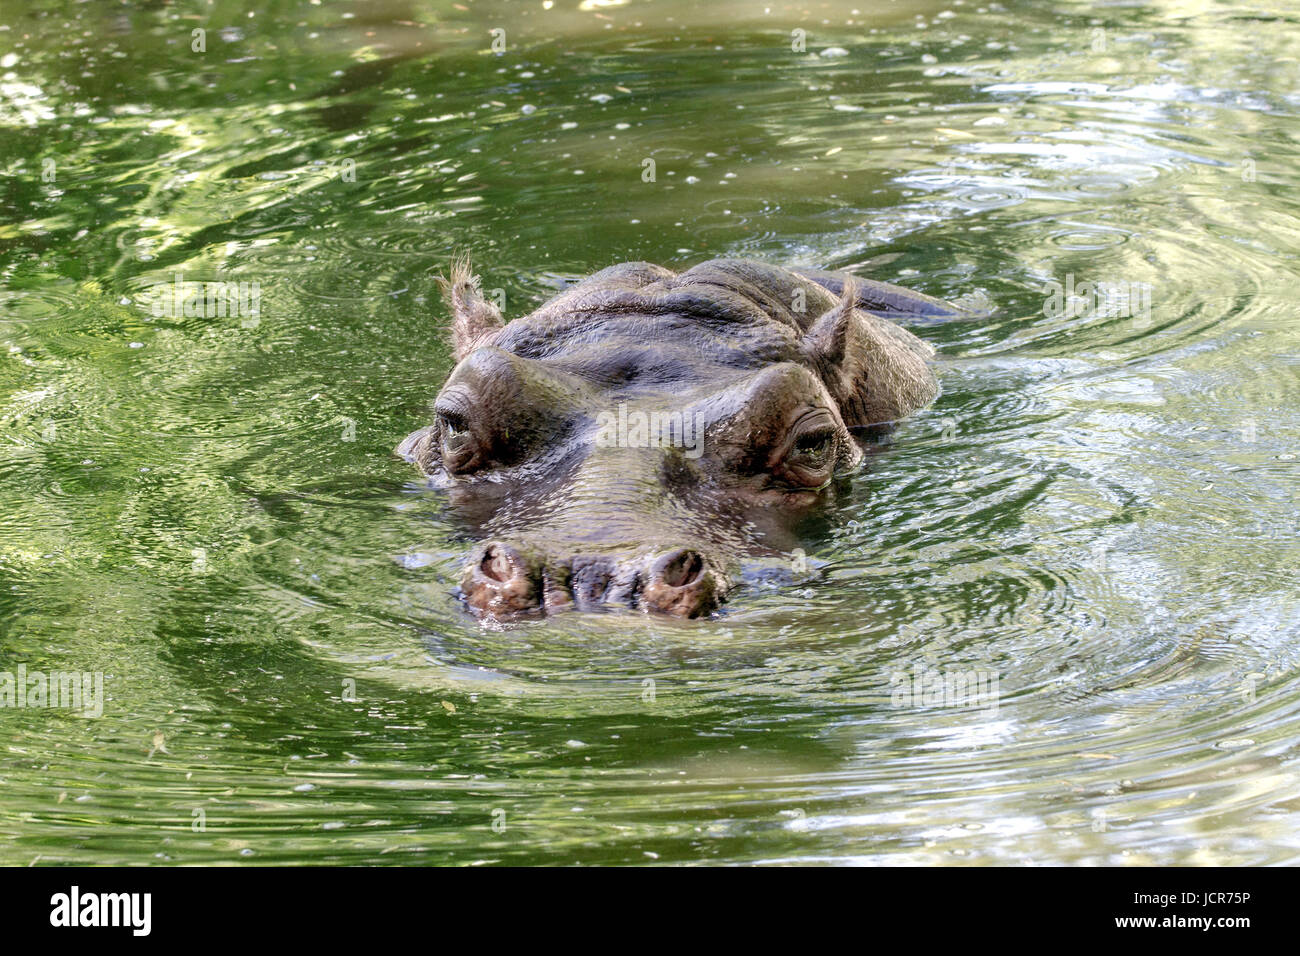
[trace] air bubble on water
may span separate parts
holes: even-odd
[[[848,56],[850,52],[846,49],[841,47],[828,47],[820,51],[819,56],[825,58],[835,58]]]
[[[600,94],[595,94],[589,97],[590,101],[603,104],[608,102],[613,99],[612,95],[604,93],[598,93]]]
[[[968,312],[984,314],[992,312],[994,306],[993,299],[983,290],[977,289],[958,296],[951,300],[953,305]]]

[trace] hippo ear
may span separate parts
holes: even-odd
[[[437,281],[452,313],[452,329],[455,360],[459,362],[477,348],[489,344],[506,324],[498,308],[482,296],[478,277],[474,275],[467,257],[452,262],[450,278],[439,277]]]
[[[427,426],[408,435],[395,449],[395,454],[417,465],[426,475],[432,468],[434,457],[436,453],[433,444],[434,426]]]
[[[839,304],[818,318],[802,339],[801,349],[808,364],[818,373],[838,405],[842,419],[849,428],[894,421],[931,402],[938,392],[937,382],[925,360],[933,355],[933,349],[913,334],[885,319],[854,307],[857,300],[856,282],[846,279]]]

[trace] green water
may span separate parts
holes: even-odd
[[[553,863],[784,862],[1196,864],[1296,862],[1300,854],[1300,583],[1296,581],[1300,365],[1300,15],[1293,6],[1178,0],[1138,5],[943,2],[723,3],[309,3],[71,4],[2,0],[0,36],[0,669],[102,673],[102,716],[32,706],[0,710],[0,863]],[[515,316],[587,272],[630,258],[683,267],[716,255],[845,268],[991,309],[991,317],[912,327],[940,350],[941,399],[904,425],[831,508],[795,585],[750,573],[723,614],[702,623],[574,613],[512,628],[480,626],[461,609],[453,587],[469,538],[391,448],[419,424],[450,365],[433,277],[465,249]],[[186,281],[257,282],[257,316],[155,315],[177,273]],[[1150,309],[1044,309],[1048,282],[1149,287]],[[997,706],[898,697],[915,673],[994,675]]]

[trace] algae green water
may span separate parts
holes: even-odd
[[[99,675],[101,715],[14,699],[0,711],[0,862],[57,864],[866,862],[1164,864],[1295,863],[1300,852],[1300,638],[1296,530],[1300,432],[1300,10],[1281,3],[776,2],[264,3],[81,4],[3,0],[0,30],[0,673]],[[515,317],[568,282],[617,261],[643,259],[681,268],[720,255],[860,271],[986,310],[986,316],[911,327],[938,348],[943,395],[881,446],[806,543],[794,583],[753,571],[715,619],[681,624],[632,614],[570,614],[513,627],[483,627],[464,612],[453,589],[469,537],[391,448],[420,423],[450,364],[434,279],[457,251],[467,251]],[[177,278],[247,285],[226,315],[166,308]]]

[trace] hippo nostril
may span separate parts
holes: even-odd
[[[509,581],[519,573],[517,568],[509,553],[503,548],[495,545],[487,547],[480,565],[480,569],[484,576],[492,580],[503,583]]]
[[[505,617],[540,608],[542,601],[540,592],[541,574],[536,562],[529,559],[508,545],[494,543],[485,547],[481,558],[468,564],[462,577],[461,586],[464,597],[471,608],[483,614],[495,617]]]
[[[716,575],[710,572],[702,555],[690,549],[681,549],[661,556],[653,562],[644,576],[639,604],[643,609],[679,617],[692,618],[708,613],[716,607],[721,598],[721,589]]]
[[[698,579],[704,570],[704,562],[700,555],[693,551],[681,550],[667,558],[660,572],[660,579],[666,584],[672,587],[684,587]]]
[[[499,541],[489,543],[465,565],[461,580],[461,595],[473,612],[490,619],[505,620],[538,613],[546,614],[568,606],[587,611],[618,604],[683,618],[693,618],[713,611],[724,597],[725,582],[701,552],[685,548],[662,553],[647,565],[638,561],[623,561],[603,556],[577,556],[564,560],[548,559],[535,551]]]

